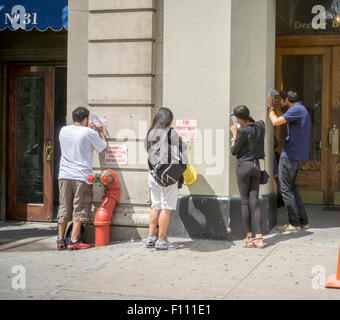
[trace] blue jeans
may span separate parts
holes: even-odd
[[[279,178],[281,194],[288,212],[289,223],[294,226],[304,225],[308,224],[308,217],[305,209],[303,205],[302,201],[295,184],[296,178],[301,167],[302,161],[281,157],[279,164]]]

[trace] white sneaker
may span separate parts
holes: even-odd
[[[146,240],[146,245],[145,243],[146,248],[154,248],[157,241],[157,237],[155,236],[153,237],[148,237]]]
[[[176,244],[171,243],[167,238],[163,241],[157,240],[156,244],[155,245],[155,249],[158,250],[174,250],[179,248],[179,246],[180,245]]]

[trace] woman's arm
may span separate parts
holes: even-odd
[[[238,154],[246,142],[247,140],[247,134],[241,130],[240,129],[237,133],[236,139],[235,140],[232,144],[231,151],[232,155],[234,155],[234,156]]]

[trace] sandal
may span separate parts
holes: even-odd
[[[254,239],[252,237],[248,237],[248,236],[242,241],[244,241],[244,245],[243,243],[242,247],[247,248],[253,248],[255,247],[253,241]]]
[[[261,238],[254,238],[252,241],[253,244],[255,248],[262,249],[263,249],[265,245],[264,244],[262,236]],[[261,243],[256,243],[259,242]]]

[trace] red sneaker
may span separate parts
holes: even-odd
[[[91,248],[91,245],[89,244],[83,243],[83,242],[79,240],[75,242],[69,242],[71,243],[67,246],[67,250],[79,250]]]
[[[66,243],[64,239],[57,239],[57,250],[66,250]]]

